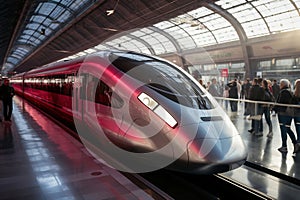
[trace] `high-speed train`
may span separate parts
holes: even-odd
[[[133,52],[117,51],[103,51],[69,61],[64,61],[46,65],[12,77],[11,82],[17,93],[45,110],[64,123],[72,123],[76,129],[81,139],[89,144],[93,152],[101,152],[101,156],[109,159],[104,159],[109,165],[118,169],[131,172],[142,172],[151,171],[163,168],[189,173],[205,174],[218,173],[234,169],[242,165],[247,159],[247,150],[239,134],[229,118],[211,95],[192,77],[179,67],[163,59]]]

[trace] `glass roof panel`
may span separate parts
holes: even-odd
[[[22,58],[26,53],[18,51],[15,51],[13,55],[15,55],[15,57],[19,57]]]
[[[25,48],[21,47],[19,47],[14,51],[16,52],[20,52],[21,54],[25,54],[29,52],[29,50]]]
[[[233,27],[231,26],[229,27],[228,27],[220,29],[213,31],[213,33],[215,36],[218,42],[218,43],[222,43],[226,42],[239,40],[238,34],[237,33]]]
[[[16,65],[18,62],[20,60],[13,57],[9,57],[7,60],[8,63],[13,63],[11,64]]]
[[[210,10],[204,7],[200,7],[200,8],[194,10],[187,13],[196,19],[201,18],[199,17],[203,17],[207,15],[213,14],[213,11]]]
[[[269,34],[268,28],[263,20],[264,19],[260,19],[256,20],[248,22],[241,24],[245,31],[247,36],[250,38],[260,36]]]
[[[163,30],[174,26],[174,24],[168,21],[164,21],[160,22],[156,24],[152,25],[158,28]]]
[[[22,32],[17,40],[17,41],[25,44],[37,46],[43,42],[48,36],[53,34],[53,31],[56,31],[57,28],[61,27],[62,23],[64,23],[80,14],[83,10],[88,9],[92,4],[93,6],[94,1],[88,0],[72,0],[74,1],[66,0],[52,0],[50,1],[41,1],[37,6],[34,11],[35,14],[30,18],[29,23],[25,24],[24,25]],[[14,54],[12,50],[11,55]],[[35,49],[31,48],[31,51]],[[23,58],[20,58],[21,61]]]
[[[298,6],[296,7],[300,8],[300,0],[294,0],[294,3]]]
[[[208,32],[208,31],[205,27],[205,26],[201,24],[202,25],[198,25],[194,27],[188,27],[185,29],[189,34],[193,36],[194,35],[196,35]]]
[[[96,50],[89,48],[91,49],[88,49],[84,51],[85,53],[90,54],[96,52]]]
[[[40,4],[39,5],[35,11],[37,13],[41,13],[45,15],[50,15],[51,13],[55,8],[56,4],[52,3],[45,2]]]
[[[172,27],[168,29],[163,30],[165,31],[171,35],[176,39],[177,38],[182,38],[189,37],[189,35],[183,30],[179,27],[177,26],[173,27]]]
[[[164,41],[166,42],[162,42],[162,44],[165,48],[166,49],[166,53],[175,52],[176,52],[176,48],[175,48],[174,44],[169,41]]]
[[[246,2],[245,0],[229,0],[223,1],[225,0],[221,1],[223,0],[219,1],[217,1],[216,4],[221,6],[223,9],[227,9],[238,5],[242,4]]]
[[[39,15],[35,15],[31,17],[30,22],[33,22],[40,23],[46,19],[46,17],[44,16]]]
[[[42,24],[35,23],[31,23],[27,25],[26,28],[26,29],[37,30],[41,25]]]
[[[210,30],[214,30],[222,28],[231,26],[231,25],[226,19],[222,17],[218,14],[215,14],[208,16],[200,19],[201,22]]]
[[[270,26],[271,32],[279,32],[281,31],[300,28],[299,24],[300,22],[300,18],[297,12],[295,11],[293,12],[288,12],[280,14],[274,16],[266,17],[266,20]]]
[[[155,44],[160,43],[156,38],[151,35],[147,35],[140,38],[142,39],[146,42],[150,44]]]
[[[157,41],[162,42],[169,42],[169,39],[165,36],[159,33],[155,32],[152,34],[150,35],[157,39]]]
[[[81,7],[85,5],[89,0],[72,0],[74,1],[67,0],[63,0],[62,2],[63,4],[68,6],[71,10],[77,10]]]
[[[261,17],[257,11],[249,4],[245,4],[228,10],[229,14],[230,13],[241,23],[258,19],[262,18]]]
[[[53,30],[54,30],[60,25],[57,23],[53,23],[51,24],[50,24],[49,28]]]
[[[26,34],[27,35],[22,35],[18,41],[25,40],[25,41],[29,39],[30,39],[31,36]]]
[[[78,52],[80,53],[76,54],[78,57],[86,55],[86,53],[84,52]]]
[[[98,45],[94,47],[94,48],[98,50],[102,50],[107,48],[107,47],[101,44]]]
[[[154,31],[148,28],[143,28],[139,31],[145,32],[143,33],[150,34],[154,32]]]
[[[137,37],[140,37],[146,35],[146,33],[140,30],[139,31],[135,31],[130,34],[133,35]]]
[[[280,13],[288,11],[293,10],[295,9],[292,4],[289,0],[266,0],[262,1],[253,1],[253,5],[256,6],[256,7],[264,17],[269,16],[275,15]]]
[[[63,13],[56,18],[56,22],[57,21],[61,23],[67,21],[71,16],[72,15],[68,12],[65,12]]]
[[[140,52],[147,51],[146,49],[148,49],[144,44],[136,40],[132,40],[121,44],[121,46],[126,48],[127,50],[136,51]],[[149,50],[148,51],[149,53]]]
[[[53,18],[54,19],[58,18],[62,13],[68,13],[69,15],[69,11],[64,8],[60,6],[56,6],[49,15],[49,17]]]
[[[146,54],[151,55],[151,53],[148,48],[144,47],[145,48],[141,48],[141,53],[142,53]]]
[[[23,35],[32,35],[35,31],[34,30],[30,30],[26,29],[25,31],[24,29]]]
[[[196,48],[197,47],[194,41],[189,37],[185,38],[181,38],[177,39],[177,41],[183,50]]]
[[[200,35],[195,35],[193,36],[194,40],[196,43],[198,47],[206,46],[211,45],[217,44],[217,43],[211,32],[205,32],[207,33],[198,34]]]

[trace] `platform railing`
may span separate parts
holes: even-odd
[[[300,105],[290,104],[285,104],[274,102],[258,101],[251,100],[247,99],[237,99],[233,98],[217,97],[213,97],[217,100],[225,100],[223,101],[227,100],[229,104],[230,101],[245,102],[250,103],[255,105],[254,107],[255,111],[255,115],[257,114],[258,106],[259,104],[273,106],[271,107],[280,106],[294,108],[299,108],[300,110]],[[230,107],[230,105],[227,106]]]

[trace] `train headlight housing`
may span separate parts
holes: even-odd
[[[167,110],[160,105],[153,99],[148,95],[144,93],[141,93],[138,97],[138,98],[144,105],[150,109],[156,114],[170,126],[173,128],[177,125],[177,121],[173,118],[171,114],[169,114]]]
[[[138,97],[138,98],[143,104],[149,108],[149,109],[154,110],[155,107],[157,107],[158,103],[149,96],[147,94],[143,93],[141,93]]]

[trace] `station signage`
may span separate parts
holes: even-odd
[[[224,68],[222,69],[221,70],[221,77],[226,77],[227,79],[228,75],[228,68]]]

